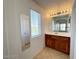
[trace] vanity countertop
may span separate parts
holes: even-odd
[[[45,34],[55,35],[59,36],[70,37],[71,37],[70,33],[68,33],[62,32],[64,33],[60,32],[46,32]]]

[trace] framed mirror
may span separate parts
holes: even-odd
[[[68,32],[70,28],[70,23],[71,17],[68,13],[67,15],[57,16],[52,18],[52,31],[55,32]]]
[[[20,23],[21,35],[21,40],[22,46],[22,50],[24,50],[30,47],[30,33],[29,26],[30,28],[29,21],[29,16],[25,15],[26,14],[21,14],[20,17]]]

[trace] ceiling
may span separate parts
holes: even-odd
[[[59,8],[60,6],[60,8],[65,6],[65,8],[71,8],[73,3],[73,0],[32,0],[34,1],[43,8],[48,9],[55,8]]]

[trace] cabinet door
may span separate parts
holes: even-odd
[[[51,43],[50,39],[47,39],[47,43],[46,41],[48,47],[51,47]]]
[[[62,52],[69,53],[69,43],[67,38],[63,38],[65,39],[61,39],[60,48]]]
[[[51,39],[50,42],[51,40],[50,46],[51,44],[51,48],[55,48],[55,39],[51,38]]]
[[[56,49],[65,53],[69,53],[69,46],[68,48],[69,44],[67,38],[58,38],[60,39],[56,39],[55,42],[55,49]]]
[[[55,42],[55,49],[58,50],[62,50],[60,49],[60,45],[61,41],[58,39],[56,39]]]
[[[68,45],[67,40],[61,40],[60,47],[61,51],[65,52],[66,54],[68,51]]]
[[[54,39],[47,39],[47,46],[53,48],[55,47],[55,43]]]
[[[49,35],[45,35],[45,45],[49,47],[51,42],[50,40],[51,36]]]
[[[47,47],[54,48],[55,46],[55,42],[54,37],[53,39],[51,35],[45,35],[45,44]]]

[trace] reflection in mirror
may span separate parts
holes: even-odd
[[[70,29],[70,15],[66,14],[68,15],[57,16],[52,18],[53,19],[52,22],[52,28],[53,32],[68,32]]]
[[[21,15],[20,16],[20,22],[21,34],[21,38],[22,46],[22,50],[26,50],[25,49],[30,47],[30,38],[29,25],[29,17],[23,14]]]

